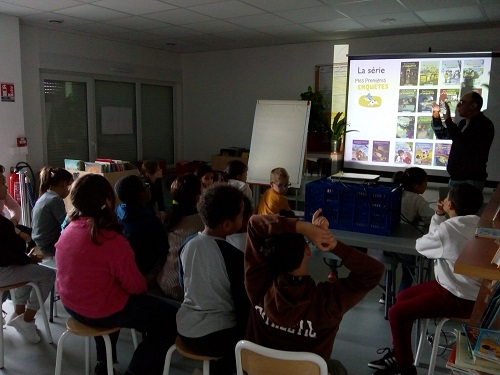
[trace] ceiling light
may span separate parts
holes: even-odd
[[[47,21],[50,23],[61,24],[65,22],[62,20],[56,20],[55,19]]]
[[[381,19],[380,22],[386,24],[391,24],[397,21],[395,18],[383,18],[385,19]]]

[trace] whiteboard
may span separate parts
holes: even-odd
[[[302,101],[258,100],[256,106],[252,135],[249,157],[247,182],[251,183],[268,185],[270,181],[270,171],[278,166],[284,168],[289,172],[291,187],[300,188],[303,169],[310,109],[310,101]]]

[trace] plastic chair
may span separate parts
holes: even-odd
[[[42,316],[44,324],[48,343],[52,343],[53,341],[50,329],[49,324],[44,305],[44,302],[42,298],[41,292],[37,284],[34,282],[25,281],[27,282],[23,282],[6,286],[0,287],[0,299],[3,299],[3,292],[7,291],[21,287],[27,285],[29,285],[35,290],[40,308],[39,310]],[[4,368],[4,349],[3,330],[4,329],[0,328],[0,368]]]
[[[121,329],[121,327],[104,328],[92,327],[84,324],[71,317],[70,317],[66,323],[67,329],[61,336],[58,342],[58,345],[56,357],[56,362],[55,375],[61,375],[62,363],[63,345],[69,333],[79,336],[85,337],[85,374],[89,375],[90,371],[90,337],[102,336],[105,342],[106,351],[107,369],[108,375],[113,375],[113,366],[111,340],[108,335]],[[131,329],[134,348],[137,348],[137,337],[135,329]]]
[[[323,358],[316,354],[308,352],[294,352],[271,349],[246,340],[242,340],[237,343],[235,348],[237,375],[243,375],[245,371],[249,375],[291,375],[295,374],[322,375],[328,375],[328,371],[327,364]]]
[[[436,363],[437,358],[437,354],[439,347],[439,340],[444,324],[449,320],[465,323],[469,323],[467,319],[451,318],[443,317],[439,322],[436,327],[434,338],[432,344],[432,348],[430,360],[429,365],[428,375],[433,375]],[[424,343],[427,338],[427,330],[429,323],[430,319],[421,319],[419,341],[414,363],[415,366],[419,366],[420,362],[421,353],[423,348]]]
[[[203,361],[203,375],[210,375],[210,361],[219,359],[222,357],[214,357],[197,354],[193,352],[188,349],[183,345],[179,336],[177,336],[175,343],[171,346],[167,352],[164,366],[163,375],[169,375],[172,354],[176,350],[183,356],[190,359],[201,361]]]

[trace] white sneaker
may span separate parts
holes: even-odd
[[[10,316],[6,324],[6,325],[11,326],[12,326],[12,321],[18,316],[20,315],[15,312],[13,312]]]
[[[24,314],[20,314],[16,318],[12,319],[11,324],[25,339],[34,344],[38,343],[42,340],[37,331],[37,327],[34,320],[30,322],[24,322]]]

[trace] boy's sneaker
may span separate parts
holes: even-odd
[[[386,298],[385,293],[383,293],[380,298],[378,302],[381,304],[385,304],[385,302]]]
[[[416,369],[416,367],[412,365],[403,367],[397,366],[390,367],[384,370],[377,370],[377,371],[372,374],[374,375],[418,375]]]
[[[14,327],[25,339],[34,344],[39,343],[41,339],[37,331],[37,327],[34,320],[30,322],[24,322],[24,313],[11,320],[10,325]]]
[[[372,361],[368,363],[368,367],[383,370],[393,367],[397,366],[395,357],[394,353],[394,349],[388,348],[382,348],[377,350],[377,354],[381,354],[385,352],[387,352],[383,357],[377,360]]]
[[[19,316],[20,315],[15,312],[13,312],[10,316],[6,324],[8,326],[12,326],[12,322],[15,318]]]

